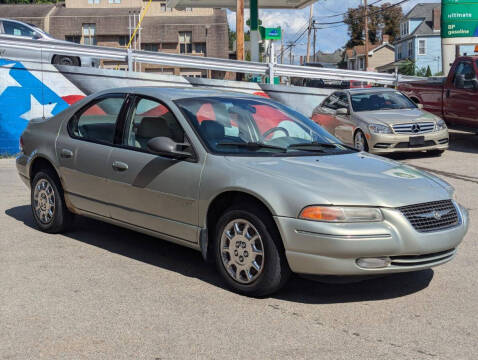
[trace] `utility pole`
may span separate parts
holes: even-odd
[[[313,28],[314,32],[313,37],[313,61],[315,64],[316,60],[316,51],[317,53],[316,46],[316,36],[317,28],[315,26],[315,20],[313,20]]]
[[[293,63],[293,49],[295,45],[294,42],[290,42],[288,45],[290,49],[289,57],[289,61],[292,66]]]
[[[237,0],[236,13],[236,56],[237,60],[244,60],[244,0]]]
[[[309,24],[308,31],[307,48],[306,63],[309,63],[310,61],[310,47],[312,26],[313,16],[313,5],[310,5],[310,9]]]
[[[284,52],[284,34],[282,34],[281,43],[280,61],[281,64],[283,64]]]
[[[369,43],[368,30],[368,9],[367,0],[364,0],[364,9],[365,17],[364,21],[365,33],[365,71],[369,70],[368,69],[368,50],[369,46],[368,41]]]

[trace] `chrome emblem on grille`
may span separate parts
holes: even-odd
[[[419,124],[413,124],[411,128],[411,131],[414,133],[419,133],[421,129]]]
[[[447,210],[437,211],[439,210],[431,211],[431,212],[418,215],[417,217],[430,219],[441,220],[443,216],[445,216],[452,212],[452,209],[445,209]]]

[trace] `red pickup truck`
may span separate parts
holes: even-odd
[[[422,104],[424,109],[437,115],[443,118],[449,126],[453,128],[478,131],[478,56],[464,56],[456,59],[447,78],[435,78],[424,81],[418,81],[401,83],[398,88],[411,99],[417,103]]]

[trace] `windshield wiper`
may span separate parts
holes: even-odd
[[[218,146],[234,146],[241,147],[253,150],[264,149],[268,149],[279,150],[282,152],[286,152],[287,150],[288,149],[282,147],[270,145],[265,144],[256,142],[248,142],[244,143],[234,142],[221,142],[216,145]]]
[[[309,143],[305,143],[293,144],[288,147],[288,149],[295,149],[309,151],[318,151],[323,152],[324,150],[319,149],[320,147],[330,149],[334,148],[338,148],[340,146],[347,148],[347,149],[357,151],[355,148],[339,143],[327,143],[315,142],[311,142]]]

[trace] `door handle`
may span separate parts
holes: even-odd
[[[126,163],[118,161],[114,161],[112,165],[113,169],[119,172],[127,171],[128,169],[128,165]]]
[[[62,149],[60,153],[61,158],[63,158],[68,159],[73,157],[73,151],[72,151],[68,149]]]

